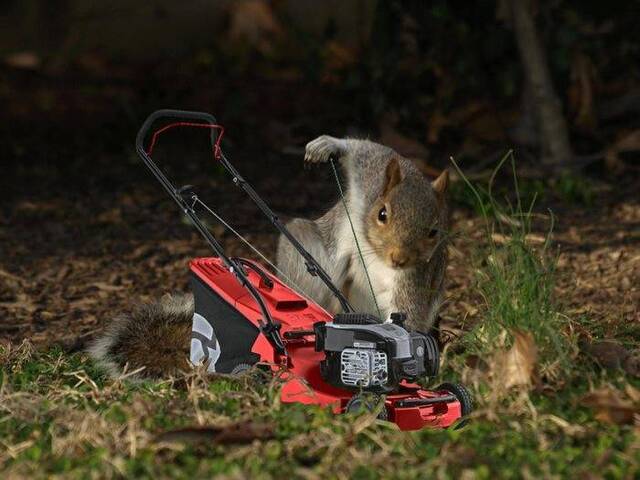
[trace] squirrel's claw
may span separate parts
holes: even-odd
[[[342,152],[342,148],[340,144],[340,140],[326,135],[323,135],[313,140],[306,145],[304,161],[307,165],[327,162],[331,159],[337,160]]]

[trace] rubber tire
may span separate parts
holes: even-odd
[[[468,416],[473,410],[473,399],[469,391],[462,384],[456,383],[443,383],[435,389],[438,391],[442,390],[447,391],[454,395],[461,405],[461,414],[463,419],[456,424],[455,429],[459,429],[465,426],[469,421],[463,417]]]
[[[252,365],[245,363],[240,363],[233,367],[233,368],[230,373],[230,375],[243,375],[252,368]]]
[[[346,404],[344,412],[347,413],[357,413],[361,412],[363,408],[368,412],[372,412],[377,406],[381,399],[381,396],[372,394],[355,394]],[[388,412],[385,404],[377,417],[378,419],[386,421],[388,420]]]
[[[425,369],[426,367],[425,375],[428,377],[435,377],[438,375],[440,363],[440,355],[438,343],[436,339],[430,334],[425,335],[426,340],[425,357]]]

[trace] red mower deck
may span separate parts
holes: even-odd
[[[324,352],[315,351],[315,340],[312,335],[288,339],[290,333],[311,331],[316,322],[332,320],[332,315],[314,303],[308,301],[269,272],[265,272],[273,284],[270,288],[259,274],[252,270],[248,270],[247,278],[260,293],[274,320],[280,324],[288,356],[277,355],[265,337],[259,334],[250,350],[260,357],[261,361],[271,365],[274,371],[281,371],[280,365],[286,365],[285,382],[281,392],[281,400],[286,403],[299,403],[329,407],[336,413],[343,413],[346,405],[353,396],[354,392],[333,387],[322,380],[319,364],[325,357]],[[385,396],[386,419],[395,423],[403,430],[418,430],[425,427],[448,427],[462,417],[460,402],[448,391],[426,391],[416,384],[402,383],[399,391]],[[224,300],[258,328],[261,317],[260,308],[248,292],[238,284],[236,277],[225,268],[220,258],[196,258],[190,263],[191,272]],[[421,405],[411,405],[411,403],[428,403]]]

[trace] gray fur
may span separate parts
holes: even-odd
[[[392,310],[407,312],[409,327],[428,330],[434,323],[442,300],[447,259],[448,216],[445,204],[437,199],[431,184],[410,160],[403,158],[391,149],[367,140],[334,138],[324,135],[307,144],[305,158],[306,163],[327,162],[331,158],[339,162],[345,174],[345,196],[361,246],[366,250],[368,246],[366,216],[383,191],[387,166],[392,159],[397,159],[402,176],[396,196],[404,207],[395,213],[396,220],[402,227],[398,234],[404,243],[410,244],[434,222],[438,221],[438,241],[427,259],[422,259],[410,268],[394,270],[391,292],[387,286],[374,285],[383,316],[387,316]],[[350,230],[346,226],[347,219],[343,205],[339,200],[325,215],[314,221],[294,219],[287,226],[320,263],[342,291],[349,283],[355,290],[367,292],[366,277],[357,271],[362,266]],[[339,306],[326,287],[317,279],[309,275],[300,256],[282,235],[278,243],[277,266],[315,300],[330,312],[337,312]],[[381,263],[369,255],[366,260],[370,270]],[[376,313],[373,306],[362,303],[353,307]],[[383,272],[377,277],[384,276],[384,267],[379,267]],[[352,296],[348,295],[350,301],[354,303]]]

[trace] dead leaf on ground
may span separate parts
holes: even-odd
[[[156,437],[156,442],[173,443],[185,443],[189,444],[208,443],[243,444],[250,443],[257,439],[260,440],[265,440],[273,438],[276,433],[273,425],[248,421],[236,423],[221,427],[215,426],[204,426],[194,427],[172,430],[164,432]]]
[[[20,52],[7,55],[4,59],[4,63],[9,66],[14,68],[23,69],[34,70],[40,67],[41,63],[41,59],[36,53],[28,51]]]
[[[631,395],[627,392],[626,399],[620,391],[611,387],[605,387],[586,394],[581,400],[581,405],[591,408],[595,413],[595,418],[603,422],[621,425],[633,423],[636,416],[640,415],[640,404],[638,401],[640,394],[632,386]]]
[[[635,403],[640,404],[640,391],[629,384],[628,383],[625,387],[625,392],[631,401]]]
[[[519,330],[513,331],[514,343],[512,347],[507,351],[498,352],[494,357],[491,363],[491,374],[495,380],[499,380],[506,390],[516,386],[529,386],[533,383],[535,370],[537,364],[538,354],[538,350],[531,332]]]
[[[103,223],[122,223],[122,210],[119,208],[113,208],[100,213],[97,217],[98,222]]]
[[[524,237],[525,243],[530,245],[541,244],[545,243],[546,239],[544,236],[535,234],[528,234]],[[491,239],[497,244],[503,245],[511,242],[514,238],[498,233],[491,233]]]
[[[466,302],[462,301],[458,302],[466,314],[467,316],[471,317],[475,316],[478,312],[478,308]]]

